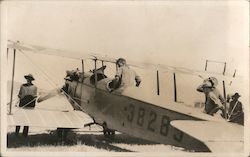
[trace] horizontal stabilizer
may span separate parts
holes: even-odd
[[[209,148],[212,152],[233,152],[242,153],[244,148],[244,127],[240,125],[232,123],[227,122],[203,121],[197,121],[181,120],[171,121],[171,125],[197,139],[205,143]]]

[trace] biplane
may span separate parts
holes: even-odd
[[[243,126],[234,123],[230,123],[221,117],[212,116],[208,115],[193,107],[186,106],[177,101],[177,96],[175,76],[176,73],[184,73],[196,75],[201,77],[206,72],[202,71],[195,71],[183,68],[178,68],[161,65],[154,65],[142,63],[127,62],[131,66],[144,67],[149,67],[157,70],[157,94],[147,99],[143,95],[143,91],[139,88],[135,86],[128,87],[122,90],[118,89],[110,92],[110,85],[112,79],[105,75],[105,63],[115,63],[116,59],[111,58],[95,54],[81,54],[74,56],[64,51],[26,44],[19,42],[9,41],[7,51],[9,54],[11,49],[14,50],[14,61],[16,51],[23,53],[39,53],[47,55],[51,55],[60,56],[78,59],[82,62],[82,71],[78,71],[78,77],[73,77],[74,72],[70,71],[66,74],[72,79],[67,79],[63,88],[56,90],[38,98],[36,107],[32,109],[19,108],[14,110],[11,104],[9,104],[8,121],[8,125],[16,126],[17,125],[24,126],[66,128],[81,128],[95,124],[102,126],[105,135],[113,135],[116,131],[136,137],[155,142],[165,144],[186,148],[186,149],[201,152],[243,152],[243,147],[244,143],[243,136]],[[173,74],[174,94],[174,100],[170,103],[164,102],[158,99],[159,89],[159,72],[166,71]],[[95,70],[85,71],[83,61],[87,59],[93,60]],[[102,62],[101,67],[97,67],[97,62]],[[13,76],[14,74],[14,65],[13,67]],[[222,74],[223,78],[227,76]],[[87,113],[87,116],[81,113]]]

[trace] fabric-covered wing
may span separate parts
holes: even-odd
[[[227,74],[227,73],[223,75],[222,73],[212,72],[197,70],[190,69],[182,67],[176,67],[167,65],[159,64],[155,64],[143,62],[139,62],[130,60],[126,60],[128,65],[142,69],[146,69],[157,70],[162,72],[165,73],[169,72],[170,73],[177,73],[191,75],[197,76],[203,79],[207,77],[214,76],[223,80],[227,80],[227,79],[231,80],[234,79],[233,74]],[[106,62],[115,63],[116,61],[116,59],[114,58],[99,54],[91,54],[91,56],[98,60]],[[238,75],[237,77],[239,77]]]
[[[197,139],[204,142],[212,152],[226,152],[243,153],[244,145],[244,127],[240,125],[232,123],[226,122],[204,121],[195,121],[181,120],[171,121],[171,125]]]
[[[25,43],[18,41],[18,42],[10,40],[8,40],[8,44],[7,47],[10,48],[16,49],[22,52],[24,51],[27,52],[37,53],[42,54],[56,56],[64,57],[74,59],[91,59],[91,57],[90,55],[83,52],[75,52],[64,50],[57,49],[51,48],[35,45],[33,45]]]
[[[74,52],[63,50],[56,49],[40,46],[23,43],[23,42],[8,40],[8,48],[14,48],[22,52],[24,51],[27,52],[37,53],[56,56],[65,57],[75,59],[91,59],[96,60],[113,63],[116,63],[117,58],[110,57],[96,53],[82,52]],[[225,79],[232,79],[233,77],[232,75],[228,75],[228,74],[223,75],[220,73],[211,72],[194,70],[182,67],[175,67],[167,65],[158,64],[146,63],[137,62],[129,60],[127,60],[128,65],[136,67],[143,69],[147,69],[158,70],[164,72],[169,72],[174,73],[172,72],[186,74],[200,76],[198,77],[203,77],[207,75],[210,76],[214,76],[219,77]]]
[[[12,114],[7,116],[8,124],[10,126],[14,126],[18,125],[23,126],[46,127],[51,128],[49,127],[74,128],[83,128],[85,124],[93,121],[90,117],[83,112],[79,111],[74,111],[71,105],[65,96],[61,94],[58,95],[40,103],[37,103],[36,107],[33,109],[26,109],[15,107],[13,107],[13,109]]]
[[[80,60],[81,59],[91,59],[96,60],[113,63],[116,63],[116,59],[105,56],[100,55],[95,53],[77,52],[73,51],[75,52],[70,51],[57,49],[41,46],[29,44],[23,42],[17,41],[8,40],[8,44],[7,47],[9,48],[16,49],[22,52],[29,52],[42,54],[56,56],[63,57]]]

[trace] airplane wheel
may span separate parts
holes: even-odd
[[[111,130],[107,128],[107,125],[105,121],[103,124],[103,133],[105,137],[110,138],[114,138],[115,132],[114,130]]]
[[[104,135],[108,135],[108,130],[106,122],[104,122],[102,126],[103,128],[103,133]]]
[[[115,135],[115,131],[111,130],[107,129],[109,130],[104,131],[104,136],[108,138],[113,139]]]
[[[110,134],[113,135],[115,135],[115,131],[114,130],[110,130]]]
[[[109,133],[105,130],[103,130],[104,137],[105,136]]]

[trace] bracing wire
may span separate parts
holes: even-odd
[[[34,66],[35,67],[46,77],[43,78],[51,84],[49,85],[53,85],[52,86],[57,88],[58,86],[58,84],[57,83],[53,81],[54,80],[50,78],[49,74],[48,74],[40,67],[36,64],[34,62],[29,56],[25,54],[26,53],[20,50],[21,53],[31,62]]]
[[[53,86],[57,88],[58,87],[57,83],[55,83],[45,71],[40,67],[36,64],[34,62],[29,56],[24,53],[26,52],[24,52],[20,50],[20,51],[33,65],[45,76],[44,78]],[[79,104],[69,95],[64,91],[62,89],[62,91],[68,98],[74,102],[74,104],[76,104],[82,111],[86,113],[80,104]],[[21,109],[25,107],[31,103],[32,102],[36,100],[37,99],[33,99],[33,100],[27,103],[16,111],[15,113],[19,111]]]

